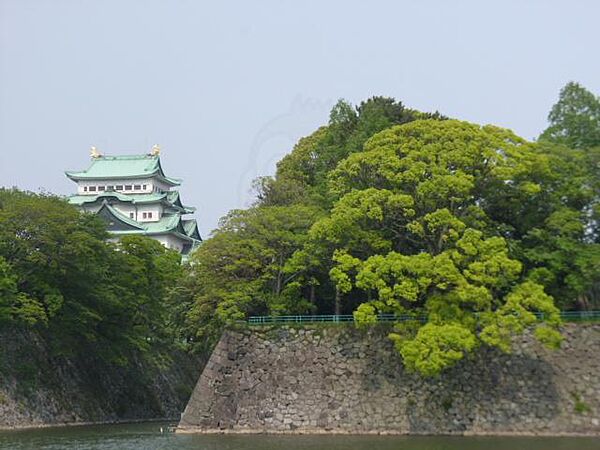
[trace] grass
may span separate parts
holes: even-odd
[[[591,407],[586,403],[584,402],[579,394],[575,392],[572,392],[571,395],[573,397],[574,401],[574,411],[579,414],[585,414],[591,411]]]

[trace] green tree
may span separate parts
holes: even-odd
[[[600,244],[590,242],[585,239],[585,218],[580,211],[565,208],[556,211],[548,217],[542,226],[532,229],[524,238],[523,246],[524,257],[530,267],[529,278],[546,286],[548,291],[552,293],[562,309],[595,309],[599,304],[596,288],[600,280]]]
[[[17,285],[17,277],[14,273],[9,263],[0,255],[0,322],[8,322],[16,315],[14,309],[16,302],[17,292],[18,294]]]
[[[170,289],[175,287],[181,277],[180,255],[175,251],[167,249],[157,241],[141,236],[123,236],[116,245],[116,251],[112,253],[112,266],[119,269],[110,273],[116,296],[122,304],[126,306],[127,316],[127,324],[123,333],[136,348],[145,351],[149,350],[153,343],[168,341],[171,337],[166,326],[170,316],[170,312],[166,304],[166,299]]]
[[[274,178],[262,178],[257,185],[259,203],[265,205],[288,205],[294,203],[308,204],[328,209],[334,200],[328,188],[327,178],[330,171],[334,169],[338,163],[352,153],[361,152],[365,142],[376,133],[394,125],[406,123],[419,119],[445,119],[438,113],[423,113],[406,107],[395,99],[386,97],[372,97],[356,107],[341,99],[331,110],[328,125],[320,128],[311,135],[300,140],[291,153],[285,156],[277,165],[277,171]]]
[[[106,236],[103,225],[95,219],[88,216],[81,216],[77,210],[59,199],[46,195],[32,195],[12,190],[0,190],[0,254],[10,266],[13,275],[16,279],[17,295],[13,296],[12,311],[13,318],[30,324],[41,323],[47,324],[64,307],[65,299],[64,291],[68,290],[72,282],[78,282],[69,269],[77,271],[89,256],[93,257]],[[77,275],[88,280],[90,276],[82,271]]]
[[[477,125],[411,110],[392,99],[374,96],[356,108],[342,100],[332,110],[328,124],[297,143],[292,152],[278,163],[276,175],[257,180],[258,203],[247,211],[233,211],[209,240],[204,243],[177,293],[180,305],[192,305],[182,328],[196,346],[218,333],[222,326],[255,314],[353,313],[361,324],[375,323],[378,313],[404,314],[414,319],[397,325],[391,337],[408,367],[426,374],[436,374],[482,344],[508,350],[513,336],[532,326],[538,338],[552,347],[560,343],[558,311],[552,297],[563,308],[593,307],[600,291],[598,196],[598,151],[573,149],[545,140],[533,144],[500,127]]]
[[[51,344],[55,354],[85,354],[89,352],[107,361],[126,364],[132,352],[148,351],[155,344],[167,344],[177,335],[169,326],[170,311],[165,301],[168,291],[177,285],[181,269],[178,253],[166,249],[157,242],[148,238],[131,236],[116,244],[108,242],[105,224],[95,215],[81,213],[62,199],[49,195],[41,195],[18,191],[0,189],[0,321],[18,327],[24,327],[39,334]]]
[[[544,140],[562,144],[575,149],[585,149],[600,146],[600,98],[592,93],[576,82],[570,82],[561,89],[558,102],[552,108],[548,116],[549,126],[540,136],[540,140]]]
[[[356,318],[360,323],[372,323],[377,313],[391,313],[426,317],[426,323],[412,322],[398,324],[391,336],[408,367],[429,375],[437,373],[483,343],[508,350],[511,336],[530,325],[536,326],[539,338],[554,346],[561,340],[556,328],[559,323],[558,310],[542,285],[526,278],[522,263],[510,256],[505,227],[494,214],[498,206],[533,203],[536,196],[542,195],[544,187],[538,175],[549,169],[547,157],[536,150],[535,146],[505,130],[490,126],[482,127],[464,122],[424,120],[390,128],[373,137],[366,145],[364,152],[351,154],[330,174],[330,187],[339,198],[329,215],[315,224],[310,231],[334,247],[333,260],[335,264],[330,273],[338,292],[373,298],[357,307]],[[516,223],[511,228],[524,233],[527,225]],[[542,312],[547,320],[538,323],[534,312]],[[507,234],[511,241],[517,241],[517,232]]]
[[[220,226],[193,256],[187,288],[178,293],[183,301],[193,303],[188,319],[195,324],[195,336],[190,337],[203,349],[205,339],[213,339],[223,326],[244,319],[247,315],[262,314],[305,313],[311,311],[311,305],[306,299],[297,280],[298,273],[289,270],[285,263],[292,254],[303,245],[308,229],[319,214],[319,209],[298,205],[286,207],[264,206],[232,211],[221,221]]]

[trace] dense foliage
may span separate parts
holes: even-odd
[[[100,219],[80,212],[57,197],[0,189],[0,325],[26,327],[51,336],[57,352],[94,352],[107,360],[125,364],[131,351],[148,352],[163,345],[188,342],[197,350],[209,349],[223,328],[254,315],[318,314],[353,314],[360,326],[376,322],[378,313],[391,313],[416,319],[396,323],[390,336],[408,368],[432,376],[483,344],[509,351],[512,336],[532,327],[538,339],[551,346],[560,345],[559,310],[600,308],[600,163],[598,98],[573,82],[564,88],[549,117],[550,125],[537,142],[528,142],[508,130],[493,126],[482,126],[410,109],[391,98],[374,97],[355,107],[342,100],[331,111],[329,123],[298,142],[293,151],[279,162],[275,176],[256,180],[257,202],[246,210],[232,210],[193,256],[190,265],[181,267],[179,255],[146,238],[128,236],[112,244]]]
[[[574,82],[570,82],[560,91],[559,100],[552,108],[548,116],[549,126],[541,135],[540,139],[562,144],[575,149],[587,149],[600,146],[600,98],[589,91],[579,84]]]
[[[425,322],[413,321],[398,323],[390,335],[408,367],[430,376],[451,365],[479,345],[490,345],[509,351],[510,337],[533,325],[538,338],[552,347],[560,344],[558,309],[592,308],[599,304],[600,252],[598,221],[598,152],[586,145],[585,150],[561,138],[569,132],[548,132],[539,143],[528,142],[507,130],[492,126],[479,126],[409,109],[392,99],[375,97],[355,108],[342,100],[332,109],[329,124],[300,140],[292,152],[279,162],[275,176],[257,179],[257,202],[251,209],[231,212],[197,253],[178,294],[179,303],[187,305],[189,313],[183,315],[186,336],[201,345],[225,325],[252,315],[353,313],[360,324],[374,323],[378,313],[393,313],[426,318]],[[551,113],[551,126],[557,126],[565,114]],[[561,93],[561,105],[552,110],[569,110]],[[542,322],[533,313],[544,313]]]
[[[180,256],[151,239],[134,236],[125,237],[117,244],[108,242],[104,223],[95,216],[81,213],[63,200],[53,196],[28,193],[15,190],[0,190],[0,326],[25,327],[47,336],[58,354],[80,354],[88,351],[108,361],[125,365],[132,352],[142,353],[174,342],[176,321],[166,300],[168,292],[175,286],[181,274]]]
[[[196,253],[186,280],[176,293],[179,305],[188,305],[187,324],[184,334],[202,348],[207,344],[206,339],[215,338],[223,325],[244,318],[250,314],[326,313],[334,310],[339,311],[340,303],[335,307],[335,285],[328,275],[331,259],[312,251],[309,232],[315,221],[326,215],[337,198],[329,189],[328,180],[329,174],[341,160],[353,152],[360,151],[365,142],[374,134],[393,125],[406,123],[419,119],[445,119],[438,113],[428,114],[409,109],[391,98],[375,97],[354,108],[345,101],[338,102],[331,112],[329,124],[298,142],[293,151],[279,162],[276,176],[260,178],[256,183],[258,201],[256,205],[246,211],[233,211],[221,221],[220,226]],[[346,305],[345,311],[352,311],[352,305]]]

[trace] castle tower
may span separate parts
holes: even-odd
[[[114,156],[102,155],[93,146],[91,153],[92,161],[88,169],[81,171],[66,171],[67,177],[77,183],[77,194],[68,197],[70,203],[76,205],[85,211],[97,214],[107,222],[109,233],[117,238],[124,235],[133,234],[148,236],[159,241],[166,247],[187,255],[199,245],[201,239],[195,219],[183,219],[183,216],[194,212],[195,208],[182,205],[177,187],[181,184],[181,180],[165,176],[161,166],[159,146],[154,146],[150,154]]]

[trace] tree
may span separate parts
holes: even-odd
[[[547,290],[553,294],[562,309],[594,309],[598,304],[598,296],[595,290],[600,280],[600,244],[590,242],[585,240],[585,219],[580,211],[564,208],[555,212],[548,217],[542,226],[530,230],[524,238],[523,246],[524,258],[530,267],[529,278],[546,286]]]
[[[292,151],[278,163],[275,177],[261,177],[254,182],[257,198],[256,204],[247,211],[232,211],[221,223],[210,239],[206,240],[198,251],[182,286],[173,293],[177,298],[176,303],[193,305],[184,325],[189,340],[201,346],[205,339],[217,334],[222,326],[243,319],[250,314],[283,314],[340,312],[343,305],[348,312],[353,309],[339,302],[341,294],[329,277],[332,266],[331,256],[334,248],[326,245],[318,230],[308,232],[318,219],[326,215],[336,199],[334,192],[329,189],[329,175],[339,162],[352,153],[362,151],[363,143],[374,134],[394,124],[409,122],[423,117],[442,118],[439,114],[428,114],[409,109],[392,98],[374,97],[355,107],[342,99],[332,108],[328,123],[310,135],[299,140]]]
[[[364,143],[373,135],[393,125],[407,123],[414,120],[431,118],[441,120],[446,118],[438,113],[425,113],[407,108],[400,102],[392,98],[376,96],[362,102],[356,108],[343,99],[339,100],[331,110],[328,125],[321,127],[312,134],[300,140],[291,153],[285,156],[277,165],[275,178],[263,179],[258,183],[259,203],[263,205],[288,205],[294,203],[308,204],[328,209],[336,199],[331,197],[328,187],[327,177],[340,161],[353,153],[362,151]]]
[[[148,238],[136,236],[125,237],[117,244],[109,243],[105,225],[96,215],[82,213],[62,199],[50,195],[0,189],[0,322],[17,327],[23,327],[46,338],[51,345],[55,354],[82,354],[91,353],[107,361],[126,365],[132,352],[148,352],[158,344],[171,343],[176,333],[169,325],[170,314],[165,300],[168,291],[177,285],[181,269],[179,255]]]
[[[423,120],[389,128],[368,141],[363,152],[351,154],[330,174],[331,188],[340,199],[334,205],[329,216],[316,223],[310,231],[331,245],[335,264],[330,273],[338,292],[372,298],[358,307],[354,315],[359,323],[372,323],[379,312],[427,318],[425,325],[415,321],[398,323],[391,336],[408,367],[428,375],[434,374],[452,364],[479,345],[488,344],[508,351],[511,337],[530,325],[536,327],[536,335],[544,342],[555,346],[560,340],[558,310],[543,286],[527,278],[522,263],[510,256],[506,236],[513,240],[526,231],[527,224],[516,221],[511,228],[520,232],[506,234],[506,225],[497,222],[496,208],[524,204],[524,217],[536,222],[540,211],[528,212],[526,207],[545,194],[540,173],[549,168],[546,156],[536,151],[536,147],[506,130],[490,126],[483,127],[459,121]],[[544,313],[545,321],[537,322],[535,312]]]
[[[574,149],[587,149],[600,145],[600,98],[592,93],[576,82],[570,82],[561,89],[558,102],[552,108],[548,116],[549,126],[540,136],[540,140],[563,144]]]
[[[306,299],[297,280],[297,272],[289,270],[285,263],[292,254],[303,245],[308,229],[319,215],[319,210],[313,207],[297,205],[286,207],[264,206],[232,211],[221,221],[219,229],[195,252],[190,269],[192,279],[188,280],[188,290],[179,294],[192,300],[193,305],[188,319],[196,324],[194,340],[202,347],[204,339],[213,339],[223,325],[235,323],[249,315],[293,313],[299,314],[309,312],[312,306]]]
[[[13,319],[31,324],[42,323],[46,324],[65,307],[65,291],[69,290],[73,283],[80,283],[85,294],[85,281],[90,279],[96,272],[93,268],[88,272],[82,269],[97,258],[101,257],[103,243],[106,233],[103,226],[97,219],[80,215],[76,209],[55,197],[46,195],[33,195],[13,190],[0,190],[0,254],[10,267],[11,276],[16,282],[17,295],[12,296],[11,313]],[[92,281],[89,286],[96,286]],[[79,276],[73,278],[74,272]]]
[[[175,288],[182,275],[181,258],[177,251],[167,249],[157,241],[141,236],[130,235],[122,237],[116,245],[116,251],[112,253],[113,261],[113,267],[119,267],[111,275],[113,285],[121,303],[125,305],[128,316],[125,335],[139,350],[148,351],[153,343],[168,341],[171,336],[167,326],[170,315],[166,300],[169,290]]]
[[[512,336],[532,326],[540,340],[554,347],[560,343],[558,310],[553,301],[565,309],[594,306],[600,294],[598,171],[599,154],[596,149],[575,150],[546,140],[533,144],[500,127],[471,124],[411,110],[391,98],[373,97],[355,108],[341,100],[331,112],[329,123],[298,142],[293,151],[278,163],[276,176],[257,180],[258,203],[249,210],[232,212],[200,250],[182,291],[183,304],[194,304],[186,322],[191,338],[199,341],[218,332],[222,326],[253,314],[352,313],[362,325],[375,322],[379,313],[403,314],[413,319],[397,324],[391,336],[409,368],[432,375],[451,365],[482,344],[508,350]]]

